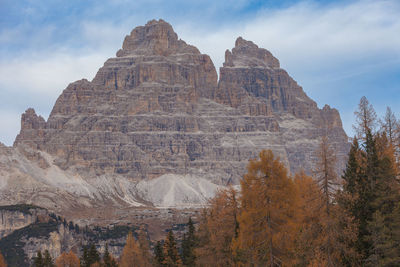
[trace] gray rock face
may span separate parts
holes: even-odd
[[[154,184],[164,184],[171,188],[160,203],[175,203],[176,197],[202,202],[219,186],[238,183],[245,170],[249,159],[257,157],[259,150],[270,149],[283,160],[293,174],[303,168],[308,172],[312,170],[320,137],[326,132],[337,151],[339,171],[344,165],[344,160],[348,150],[347,137],[343,130],[339,113],[326,105],[322,110],[307,96],[299,85],[281,68],[278,60],[268,51],[239,37],[232,52],[227,51],[224,66],[220,70],[220,79],[218,83],[215,68],[209,56],[200,53],[198,49],[180,40],[169,24],[161,20],[148,22],[145,26],[137,27],[125,38],[122,49],[117,52],[117,57],[108,59],[92,81],[82,80],[70,84],[58,98],[47,121],[37,115],[31,108],[22,115],[21,130],[13,146],[20,151],[28,151],[18,147],[27,147],[45,153],[48,160],[42,161],[42,168],[48,180],[49,170],[68,173],[63,179],[77,175],[85,189],[81,194],[79,189],[58,188],[68,192],[68,199],[75,194],[101,202],[112,198],[111,205],[130,205],[134,202],[150,205],[158,191],[151,188],[143,195],[137,189],[150,187],[146,183],[153,179],[160,179]],[[41,154],[31,160],[38,166]],[[189,183],[188,177],[197,184]],[[207,184],[205,191],[201,185]],[[3,152],[3,163],[6,157]]]
[[[46,214],[46,212],[44,209],[36,208],[32,208],[25,212],[18,210],[13,210],[11,206],[7,208],[3,207],[0,210],[0,239],[6,236],[16,230],[20,229],[33,223]]]

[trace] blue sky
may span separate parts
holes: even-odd
[[[209,0],[172,0],[168,1],[154,0],[65,1],[53,0],[0,0],[0,141],[10,146],[20,129],[20,116],[28,107],[32,107],[46,119],[56,99],[69,83],[82,78],[92,79],[107,58],[112,57],[121,46],[124,36],[137,26],[145,24],[148,20],[162,18],[171,23],[180,38],[198,47],[202,53],[210,54],[218,70],[224,59],[224,51],[233,47],[236,37],[241,36],[271,51],[281,62],[281,66],[303,87],[305,92],[322,107],[325,103],[339,110],[347,133],[352,136],[353,113],[361,97],[365,95],[374,106],[379,115],[383,115],[387,105],[398,115],[400,111],[400,0],[321,1],[267,0],[262,1],[228,0],[223,1]]]

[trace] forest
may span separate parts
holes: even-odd
[[[130,232],[127,237],[121,257],[116,259],[106,250],[101,256],[94,245],[83,247],[80,258],[72,251],[63,253],[56,259],[52,259],[47,251],[38,253],[34,260],[33,266],[72,266],[76,267],[113,266],[158,266],[162,267],[185,266],[357,266],[400,266],[400,193],[399,174],[400,152],[400,125],[389,107],[384,118],[378,119],[372,105],[363,96],[355,113],[357,123],[354,127],[356,134],[353,139],[343,175],[337,176],[335,150],[328,137],[322,137],[316,156],[319,158],[311,176],[303,172],[289,175],[285,165],[269,150],[264,150],[259,153],[259,158],[250,160],[245,174],[240,183],[240,190],[233,187],[220,191],[216,195],[202,211],[199,219],[194,222],[189,218],[183,240],[177,240],[172,230],[167,233],[165,239],[151,245],[144,230],[140,229],[136,232],[137,238]],[[6,266],[3,258],[0,253],[0,267]]]

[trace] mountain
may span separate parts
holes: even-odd
[[[342,170],[349,147],[338,111],[326,105],[321,109],[288,74],[270,52],[240,37],[236,40],[234,49],[226,51],[224,65],[220,69],[219,80],[212,60],[196,48],[179,39],[170,24],[162,20],[151,20],[144,26],[136,27],[125,39],[115,58],[108,59],[92,81],[83,79],[69,84],[57,100],[47,121],[30,108],[22,115],[20,131],[12,147],[0,146],[0,204],[31,203],[85,222],[127,220],[139,216],[162,217],[166,215],[156,208],[183,208],[200,206],[219,189],[229,185],[237,185],[245,171],[249,159],[255,158],[261,149],[270,149],[282,159],[292,174],[303,169],[310,174],[316,161],[315,154],[321,137],[326,134],[336,150],[338,160],[337,171]]]

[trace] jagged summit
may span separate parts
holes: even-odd
[[[279,62],[271,53],[251,42],[238,37],[232,50],[227,52],[224,67],[220,68],[220,81],[209,55],[201,54],[198,49],[179,40],[171,25],[162,20],[154,20],[135,28],[126,38],[116,57],[108,59],[100,69],[92,81],[82,80],[70,83],[58,98],[47,121],[36,114],[33,109],[28,109],[21,117],[21,130],[15,141],[13,148],[0,148],[0,205],[27,200],[45,208],[74,211],[77,207],[112,206],[118,208],[147,205],[162,206],[191,206],[203,203],[218,189],[229,184],[237,184],[244,173],[249,159],[255,158],[261,149],[271,149],[286,165],[292,174],[302,169],[310,173],[315,162],[314,153],[327,125],[332,125],[329,134],[330,141],[337,148],[339,161],[338,170],[344,166],[344,158],[348,150],[347,137],[342,128],[339,113],[327,106],[321,109],[306,95],[301,87],[279,66]]]
[[[193,46],[186,44],[183,40],[178,40],[178,36],[174,31],[171,25],[163,20],[151,20],[144,26],[140,26],[133,29],[130,35],[126,36],[121,49],[117,53],[117,57],[120,57],[136,55],[157,55],[168,56],[172,54],[182,54],[186,53],[191,54],[200,54],[199,50]]]
[[[225,61],[223,64],[224,67],[239,67],[243,68],[250,67],[276,68],[280,68],[279,60],[274,57],[267,49],[260,48],[252,42],[246,40],[241,37],[238,37],[235,43],[235,47],[231,50],[233,51],[226,50],[225,55]]]
[[[153,83],[171,87],[178,86],[182,93],[181,96],[187,102],[187,97],[193,100],[200,96],[212,98],[217,84],[217,74],[213,63],[209,55],[201,54],[198,49],[180,40],[170,24],[162,20],[153,20],[148,22],[145,26],[140,26],[133,29],[130,35],[126,36],[121,50],[117,51],[117,57],[108,59],[103,66],[98,72],[93,80],[94,84],[99,87],[105,86],[106,88],[114,90],[128,90],[134,88],[140,87]],[[154,104],[159,108],[159,103]]]

